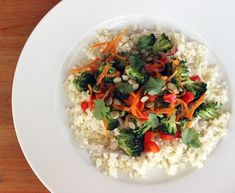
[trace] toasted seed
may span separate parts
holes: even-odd
[[[135,129],[135,124],[133,122],[129,122],[128,124],[129,128],[134,129]]]
[[[115,99],[113,100],[114,104],[119,105],[121,105],[121,101],[117,99]]]
[[[132,87],[135,91],[136,90],[139,88],[139,84],[138,83],[134,83],[136,84],[132,85]]]
[[[122,118],[118,118],[118,121],[121,128],[123,128],[124,124]]]
[[[154,106],[154,102],[147,102],[146,105],[147,108],[152,108]]]
[[[126,113],[125,111],[121,111],[119,116],[122,117],[124,117]]]
[[[118,119],[119,118],[119,114],[121,114],[117,111],[112,111],[110,114],[113,119]]]
[[[152,61],[153,59],[150,55],[148,58],[147,56],[147,61]]]
[[[115,83],[118,83],[122,81],[121,77],[117,77],[113,79],[114,84]]]
[[[144,103],[149,99],[148,96],[144,96],[141,98],[141,102]]]
[[[111,97],[109,97],[106,102],[107,102],[107,105],[111,105],[113,101],[113,98]]]
[[[129,78],[128,83],[132,85],[136,84],[136,81],[132,79],[130,79]]]
[[[122,75],[122,79],[123,81],[127,81],[129,78],[130,77],[126,75]]]
[[[94,85],[93,90],[95,93],[100,93],[101,91],[101,89],[96,85]]]
[[[170,82],[167,84],[168,89],[169,89],[176,94],[180,93],[179,92],[179,90],[178,90],[176,85]]]

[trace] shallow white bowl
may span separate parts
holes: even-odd
[[[63,87],[62,83],[67,74],[67,71],[75,61],[81,47],[95,34],[96,30],[103,28],[115,28],[125,25],[130,22],[148,26],[156,24],[172,29],[181,31],[191,38],[203,42],[216,52],[216,62],[220,59],[227,73],[227,78],[231,86],[235,85],[234,70],[235,57],[231,51],[235,41],[233,36],[227,37],[222,29],[229,20],[219,24],[214,23],[211,28],[203,29],[205,23],[213,21],[202,8],[202,15],[206,16],[203,23],[199,22],[193,26],[190,21],[199,21],[192,18],[197,14],[192,10],[200,6],[196,5],[192,8],[186,1],[182,1],[173,8],[179,10],[178,20],[184,20],[184,25],[172,20],[172,7],[163,2],[149,1],[152,6],[148,6],[143,2],[134,3],[122,1],[107,1],[103,0],[92,3],[88,1],[63,1],[52,10],[38,25],[28,40],[20,57],[16,71],[13,88],[13,115],[18,139],[25,155],[31,167],[44,184],[53,192],[93,192],[99,190],[98,192],[171,192],[233,192],[235,188],[233,180],[235,157],[234,153],[235,141],[235,131],[230,128],[228,134],[218,146],[215,152],[210,156],[203,169],[192,172],[187,171],[188,175],[183,174],[176,177],[164,177],[164,181],[157,178],[144,180],[140,183],[128,180],[115,180],[105,176],[97,171],[84,153],[79,150],[69,131],[67,116],[65,109],[66,101],[63,94]],[[113,11],[98,12],[96,6],[111,7]],[[188,27],[195,29],[203,34],[208,43],[200,36]],[[161,8],[158,15],[152,14],[157,6]],[[230,11],[229,5],[220,6],[224,9]],[[234,104],[230,101],[229,107],[234,109]],[[213,30],[217,29],[217,33],[222,35],[215,35]],[[230,93],[231,100],[234,93],[234,89]],[[234,123],[232,114],[230,125]],[[210,13],[216,18],[215,11]],[[187,19],[182,19],[188,12]],[[161,10],[169,10],[167,14]],[[181,13],[183,7],[185,14]],[[120,4],[125,6],[121,9]],[[112,16],[117,18],[108,19]],[[213,178],[213,184],[210,183]],[[89,10],[90,15],[86,12]]]

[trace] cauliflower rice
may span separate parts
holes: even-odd
[[[65,90],[72,105],[68,110],[71,124],[70,126],[75,136],[79,141],[82,147],[86,148],[89,152],[91,158],[96,166],[101,169],[103,173],[116,178],[120,170],[132,177],[145,177],[151,169],[155,167],[162,168],[170,175],[175,175],[178,170],[189,166],[194,167],[201,168],[207,157],[216,146],[219,141],[226,133],[226,128],[230,113],[226,110],[217,118],[210,121],[205,121],[194,118],[192,126],[200,133],[200,148],[191,148],[182,143],[180,139],[176,139],[172,142],[164,141],[157,141],[161,151],[158,153],[143,153],[138,157],[130,157],[126,155],[119,149],[115,137],[119,134],[117,129],[109,132],[111,136],[107,139],[102,122],[94,118],[92,112],[88,110],[87,114],[83,112],[80,106],[81,101],[85,100],[89,97],[88,93],[78,92],[73,83],[74,75],[69,75],[65,82]],[[147,29],[131,26],[126,34],[118,46],[118,51],[129,51],[141,35],[152,33],[156,35],[165,32],[172,41],[177,44],[178,50],[176,56],[180,59],[187,61],[186,65],[188,66],[190,74],[197,74],[204,79],[208,86],[206,100],[218,101],[223,104],[228,101],[228,96],[227,85],[221,78],[219,74],[219,66],[208,64],[208,49],[203,45],[195,41],[188,41],[183,34],[173,32],[165,31],[159,28],[151,29]],[[104,30],[96,36],[96,42],[104,42],[112,39],[117,33],[116,31]],[[99,54],[99,49],[92,49],[88,47],[86,49],[87,56],[86,57],[87,61],[96,58]]]

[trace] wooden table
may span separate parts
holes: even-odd
[[[40,193],[48,192],[48,191],[37,178],[29,166],[23,155],[16,137],[12,118],[11,105],[11,93],[13,77],[17,61],[21,51],[29,35],[40,20],[51,8],[59,2],[59,0],[0,0],[0,193]]]

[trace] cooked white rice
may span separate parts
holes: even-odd
[[[102,122],[95,119],[88,109],[87,114],[83,112],[80,106],[81,101],[88,99],[88,93],[81,93],[77,91],[73,83],[74,76],[70,75],[65,82],[65,90],[72,104],[68,111],[70,119],[71,127],[76,138],[79,139],[80,144],[89,151],[91,159],[94,161],[95,165],[99,168],[106,174],[114,177],[118,177],[118,172],[121,171],[132,177],[140,176],[144,178],[153,167],[164,168],[169,175],[175,175],[178,169],[184,168],[189,165],[193,167],[201,168],[207,157],[217,144],[222,136],[226,134],[226,128],[230,113],[225,111],[217,118],[208,122],[194,118],[192,126],[200,132],[200,140],[201,144],[200,148],[190,148],[182,143],[180,139],[176,139],[172,142],[164,141],[157,141],[161,149],[159,153],[142,153],[140,157],[130,157],[126,155],[118,149],[115,137],[119,132],[116,130],[110,132],[110,137],[106,137]],[[208,86],[206,100],[212,101],[216,101],[223,104],[227,102],[228,98],[228,93],[226,84],[221,78],[219,72],[219,66],[208,64],[208,49],[204,46],[195,41],[188,41],[182,33],[165,32],[173,42],[177,44],[178,49],[177,56],[181,59],[186,60],[189,68],[190,74],[197,74],[204,79]],[[132,26],[119,44],[118,51],[126,51],[130,50],[140,36],[144,34],[153,33],[158,36],[164,30],[159,28],[151,29],[144,29]],[[96,42],[102,42],[110,40],[119,32],[105,30],[98,34]],[[87,48],[87,61],[96,58],[99,54],[100,49],[93,49]]]

